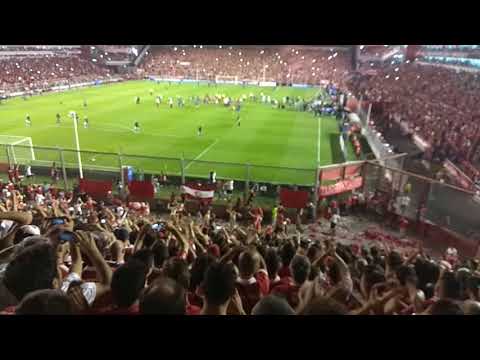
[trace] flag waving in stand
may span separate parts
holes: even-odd
[[[185,194],[187,198],[194,199],[204,202],[208,203],[212,201],[216,187],[214,184],[205,184],[194,182],[190,182],[181,186],[182,194]]]

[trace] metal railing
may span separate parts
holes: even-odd
[[[317,169],[278,167],[266,165],[218,162],[189,159],[127,154],[81,150],[80,154],[84,179],[107,179],[117,183],[125,181],[123,173],[125,167],[131,167],[135,174],[140,174],[144,177],[167,175],[171,183],[178,184],[192,181],[208,179],[211,171],[215,171],[219,180],[233,180],[239,185],[247,189],[255,184],[264,185],[273,188],[278,185],[284,185],[304,187],[316,187],[316,179]],[[42,176],[50,176],[50,170],[54,164],[62,175],[62,180],[66,189],[72,188],[72,183],[77,181],[80,176],[77,151],[72,149],[4,144],[0,144],[0,163],[11,165],[31,166],[33,173]]]

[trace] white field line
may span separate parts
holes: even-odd
[[[317,133],[317,166],[319,166],[320,162],[320,150],[321,132],[321,117],[318,118]]]
[[[191,161],[185,166],[184,170],[188,169],[193,162],[199,159],[209,151],[212,147],[218,143],[219,139],[217,139],[205,149]]]

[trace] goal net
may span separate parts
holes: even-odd
[[[230,76],[216,75],[215,78],[216,83],[221,84],[239,84],[238,77],[239,76]]]
[[[5,154],[13,164],[25,164],[35,160],[35,153],[33,147],[32,141],[30,137],[18,136],[0,135],[0,145]]]

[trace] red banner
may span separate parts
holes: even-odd
[[[285,188],[280,188],[280,195],[281,205],[287,208],[295,208],[297,209],[306,207],[308,201],[309,195],[308,191],[296,191]]]
[[[320,179],[323,180],[337,180],[342,178],[343,174],[343,167],[339,166],[339,167],[331,169],[327,169],[321,170],[320,175]]]
[[[150,199],[154,198],[154,189],[153,184],[149,181],[131,181],[128,185],[128,187],[130,195],[137,198]]]
[[[80,179],[79,184],[80,191],[88,194],[94,197],[106,197],[107,193],[112,190],[112,181],[101,181],[84,179]]]
[[[361,165],[352,165],[346,166],[345,171],[345,177],[354,177],[358,175],[361,175],[361,172],[363,164]]]
[[[319,197],[324,197],[334,195],[353,190],[362,186],[363,184],[363,177],[357,177],[350,180],[346,180],[340,181],[332,185],[321,186],[319,190]]]

